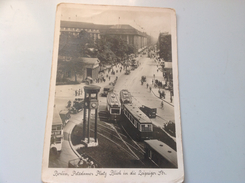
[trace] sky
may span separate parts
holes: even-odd
[[[156,39],[159,35],[160,32],[166,32],[171,33],[171,17],[169,11],[162,11],[158,7],[156,12],[151,8],[144,8],[144,10],[135,8],[136,9],[122,7],[123,8],[103,6],[99,7],[100,6],[92,6],[92,8],[83,8],[85,7],[77,8],[62,8],[60,16],[61,20],[76,21],[86,22],[98,24],[105,24],[109,25],[120,24],[128,24],[140,31],[145,32]]]

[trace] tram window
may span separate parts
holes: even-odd
[[[92,99],[96,98],[96,93],[91,93],[91,95],[90,95]],[[89,98],[89,93],[86,93],[86,98]]]
[[[137,124],[137,120],[134,119],[134,123],[133,121],[135,127]]]
[[[141,130],[140,125],[141,124],[137,123],[137,127],[140,132]]]
[[[148,125],[149,131],[152,131],[152,125]]]
[[[56,139],[56,143],[61,143],[61,137],[57,138]]]
[[[111,109],[111,113],[114,114],[119,114],[120,110],[118,109]]]
[[[146,125],[148,126],[144,125],[141,125],[142,131],[144,132],[151,131],[151,125]]]
[[[142,130],[143,132],[147,130],[145,130],[145,125],[141,125]]]
[[[54,134],[57,135],[61,135],[61,131],[55,131]]]
[[[152,152],[153,151],[149,150],[149,158],[152,159]]]

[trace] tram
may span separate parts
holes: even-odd
[[[50,147],[50,151],[52,154],[56,154],[62,150],[63,133],[63,123],[60,116],[58,112],[54,109],[54,113],[52,125],[51,140]]]
[[[118,98],[117,94],[113,92],[109,92],[107,96],[107,104],[106,108],[108,113],[108,120],[111,121],[118,121],[120,119],[121,113],[121,104],[119,99]]]
[[[120,100],[121,104],[133,103],[132,102],[132,97],[129,91],[125,89],[124,89],[120,91]]]
[[[151,121],[136,105],[132,104],[124,104],[122,110],[122,115],[125,117],[123,118],[125,119],[121,120],[121,124],[125,127],[125,129],[130,136],[135,139],[141,141],[141,140],[150,139],[153,137],[153,125]]]
[[[144,141],[145,145],[145,158],[148,159],[149,159],[155,163],[158,167],[163,168],[178,168],[177,157],[177,152],[163,142],[156,139],[151,139],[153,140],[146,140]]]

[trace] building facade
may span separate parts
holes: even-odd
[[[61,21],[60,30],[60,35],[64,34],[72,36],[76,36],[78,37],[80,32],[83,30],[87,31],[89,33],[90,37],[94,39],[94,41],[95,41],[106,35],[115,35],[120,37],[126,41],[128,45],[129,44],[133,45],[138,50],[139,50],[147,46],[150,42],[150,36],[149,36],[145,33],[138,30],[131,26],[126,24],[108,25],[97,24],[81,22],[63,21]]]
[[[83,30],[87,31],[89,33],[90,37],[94,39],[95,42],[98,39],[100,39],[100,29],[99,31],[98,26],[92,23],[78,22],[65,21],[61,21],[60,28],[60,34],[66,34],[76,36],[78,37],[80,32]]]
[[[172,49],[171,44],[172,46],[171,41],[171,34],[170,34],[166,32],[164,33],[160,33],[158,39],[157,45],[159,53],[159,57],[165,61],[168,62],[172,62]]]

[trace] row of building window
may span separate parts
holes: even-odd
[[[97,29],[86,29],[72,28],[64,28],[66,27],[60,29],[62,30],[66,31],[64,30],[73,31],[78,31],[79,32],[83,30],[90,32],[99,32],[99,30]]]

